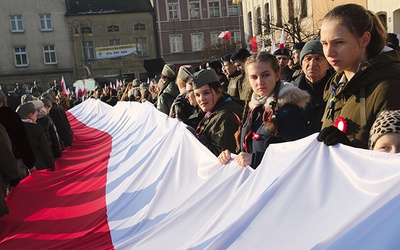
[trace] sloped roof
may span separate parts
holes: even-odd
[[[77,15],[100,14],[123,13],[153,12],[153,9],[152,5],[149,0],[66,0],[67,15]]]

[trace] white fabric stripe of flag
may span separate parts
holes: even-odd
[[[138,249],[186,249],[191,247],[195,249],[244,249],[255,248],[266,244],[273,249],[295,249],[326,248],[338,246],[342,249],[353,247],[374,247],[381,250],[383,246],[398,246],[398,237],[392,233],[399,231],[400,219],[393,211],[400,211],[400,205],[396,198],[400,192],[400,156],[358,149],[339,145],[328,147],[317,141],[315,135],[293,142],[273,145],[268,149],[261,166],[249,176],[233,161],[227,166],[219,167],[215,157],[192,136],[183,135],[181,141],[172,141],[163,146],[172,154],[170,162],[159,162],[159,157],[149,169],[138,168],[136,178],[132,179],[138,186],[138,194],[146,196],[146,188],[154,193],[149,202],[144,202],[135,215],[124,220],[113,219],[114,211],[110,211],[109,224],[115,249],[133,248]],[[99,112],[100,116],[91,114],[92,118],[101,117],[106,128],[121,137],[119,130],[126,127],[117,123],[118,116],[110,116],[108,108],[99,104],[100,108],[89,101],[80,105],[87,106],[89,112]],[[144,127],[160,129],[165,136],[166,131],[171,130],[170,139],[182,132],[176,125],[168,126],[169,119],[164,115],[158,120],[160,112],[151,107],[151,116],[156,119],[146,119]],[[132,114],[134,126],[139,127],[143,122],[135,123],[139,116],[133,114],[142,112],[142,106],[125,107],[119,104],[111,109],[114,114]],[[160,181],[146,182],[145,178],[139,178],[139,173]],[[84,117],[86,108],[76,108],[75,112]],[[163,149],[158,148],[152,152],[156,159]],[[127,204],[138,201],[128,196]],[[365,230],[365,222],[372,230]],[[99,126],[100,122],[87,121]],[[377,236],[385,237],[382,242]],[[120,126],[115,131],[113,125]],[[119,171],[116,167],[112,174]],[[138,218],[141,213],[144,217]]]

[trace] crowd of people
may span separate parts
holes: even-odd
[[[56,82],[49,90],[45,91],[35,82],[30,94],[22,93],[18,84],[14,93],[21,96],[21,103],[15,111],[7,106],[6,95],[0,91],[0,131],[3,159],[11,159],[0,166],[0,203],[7,193],[7,187],[15,185],[30,172],[40,169],[54,169],[54,159],[62,157],[62,150],[71,145],[73,133],[64,112],[86,98],[95,98],[114,106],[120,101],[151,102],[161,112],[186,124],[188,129],[216,156],[222,165],[232,160],[232,153],[237,154],[236,160],[239,165],[257,168],[269,144],[296,140],[318,132],[317,139],[329,146],[340,143],[355,147],[393,153],[400,153],[400,58],[399,41],[387,34],[383,25],[376,15],[356,4],[346,4],[334,8],[323,19],[319,38],[295,44],[291,49],[281,48],[272,53],[263,51],[253,54],[243,47],[218,59],[198,66],[184,65],[177,68],[172,64],[165,64],[159,78],[145,82],[125,80],[120,88],[99,88],[92,92],[82,91],[73,99],[68,98]],[[16,166],[13,172],[10,166]]]

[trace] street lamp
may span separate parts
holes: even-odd
[[[85,66],[87,66],[88,55],[87,54],[87,47],[85,43],[85,34],[88,36],[92,36],[92,21],[88,19],[83,19],[85,20],[80,19],[76,19],[72,21],[71,25],[74,31],[73,36],[76,38],[80,37],[82,34],[82,45],[84,60]]]

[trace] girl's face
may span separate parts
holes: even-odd
[[[336,71],[344,71],[348,79],[350,79],[358,69],[361,62],[366,59],[366,48],[370,41],[370,33],[366,31],[362,37],[358,38],[346,27],[341,24],[340,21],[327,19],[322,22],[321,31],[321,43],[322,43],[325,56],[328,61]]]
[[[280,72],[274,72],[269,62],[255,62],[249,63],[246,67],[246,75],[247,73],[249,83],[254,93],[262,97],[270,95],[273,91],[276,85],[276,83],[280,77]]]
[[[387,133],[382,136],[377,140],[373,149],[374,151],[378,151],[395,154],[398,153],[400,153],[400,134],[398,133]]]
[[[200,108],[203,112],[207,112],[212,111],[216,104],[221,94],[220,92],[217,92],[211,88],[207,84],[203,86],[194,90],[194,94],[196,99],[196,101]]]
[[[196,99],[194,94],[193,85],[189,84],[187,84],[186,87],[187,95],[186,93],[186,98],[192,106],[196,107],[197,105]]]

